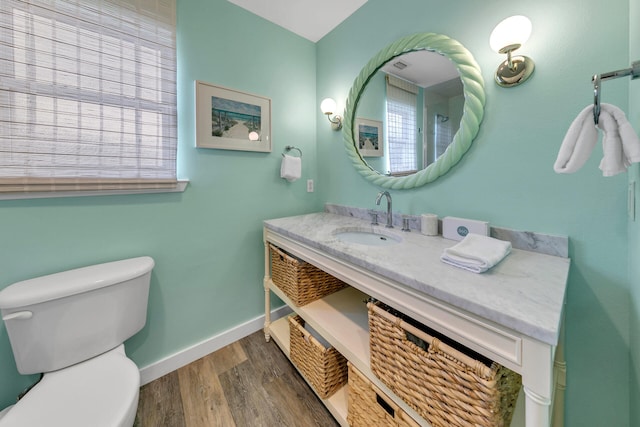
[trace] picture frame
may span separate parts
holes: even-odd
[[[265,152],[272,152],[271,131],[271,100],[268,98],[223,87],[200,81],[195,81],[196,117],[196,147],[203,148]]]
[[[382,157],[384,153],[383,125],[381,121],[362,118],[356,118],[354,133],[357,137],[356,141],[358,150],[362,157]]]

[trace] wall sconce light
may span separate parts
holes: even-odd
[[[334,115],[332,120],[331,115],[335,113],[337,106],[336,102],[332,98],[327,98],[322,101],[320,106],[322,113],[326,115],[330,123],[333,130],[340,130],[342,127],[342,119],[340,115]]]
[[[507,60],[500,64],[495,75],[495,79],[498,85],[504,87],[510,87],[519,85],[525,81],[530,77],[534,70],[535,65],[533,60],[525,56],[518,56],[512,57],[512,52],[521,47],[528,39],[531,33],[532,26],[530,20],[524,16],[519,15],[510,17],[500,22],[493,30],[490,37],[490,45],[493,50],[502,54],[507,53]]]

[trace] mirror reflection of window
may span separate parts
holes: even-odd
[[[417,159],[417,137],[418,133],[417,122],[417,97],[419,90],[417,85],[387,74],[386,99],[387,121],[388,161],[387,169],[392,176],[404,175],[416,172],[418,168]]]

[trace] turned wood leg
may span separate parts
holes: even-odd
[[[560,331],[560,336],[559,343],[557,347],[554,365],[554,370],[555,386],[552,419],[552,427],[564,427],[564,421],[565,394],[566,386],[566,377],[567,367],[564,355],[564,322]]]
[[[550,426],[550,410],[551,400],[540,395],[532,391],[526,387],[523,387],[525,394],[526,427],[535,427]]]
[[[270,323],[270,291],[269,282],[271,278],[271,270],[270,255],[269,246],[266,240],[263,240],[264,244],[264,275],[263,284],[265,292],[265,316],[264,329],[263,327],[266,342],[270,342],[270,334],[269,329]]]
[[[265,279],[264,290],[265,288],[265,316],[264,329],[263,327],[266,342],[270,342],[270,334],[269,330],[270,322],[270,291],[269,287],[267,283],[267,279]]]

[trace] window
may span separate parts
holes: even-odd
[[[175,0],[1,0],[0,12],[0,192],[152,189],[176,187],[176,150],[177,140],[175,24]]]
[[[395,77],[387,75],[387,130],[389,171],[391,175],[405,175],[417,171],[417,146],[416,142],[417,130],[417,97],[418,89],[415,85]]]

